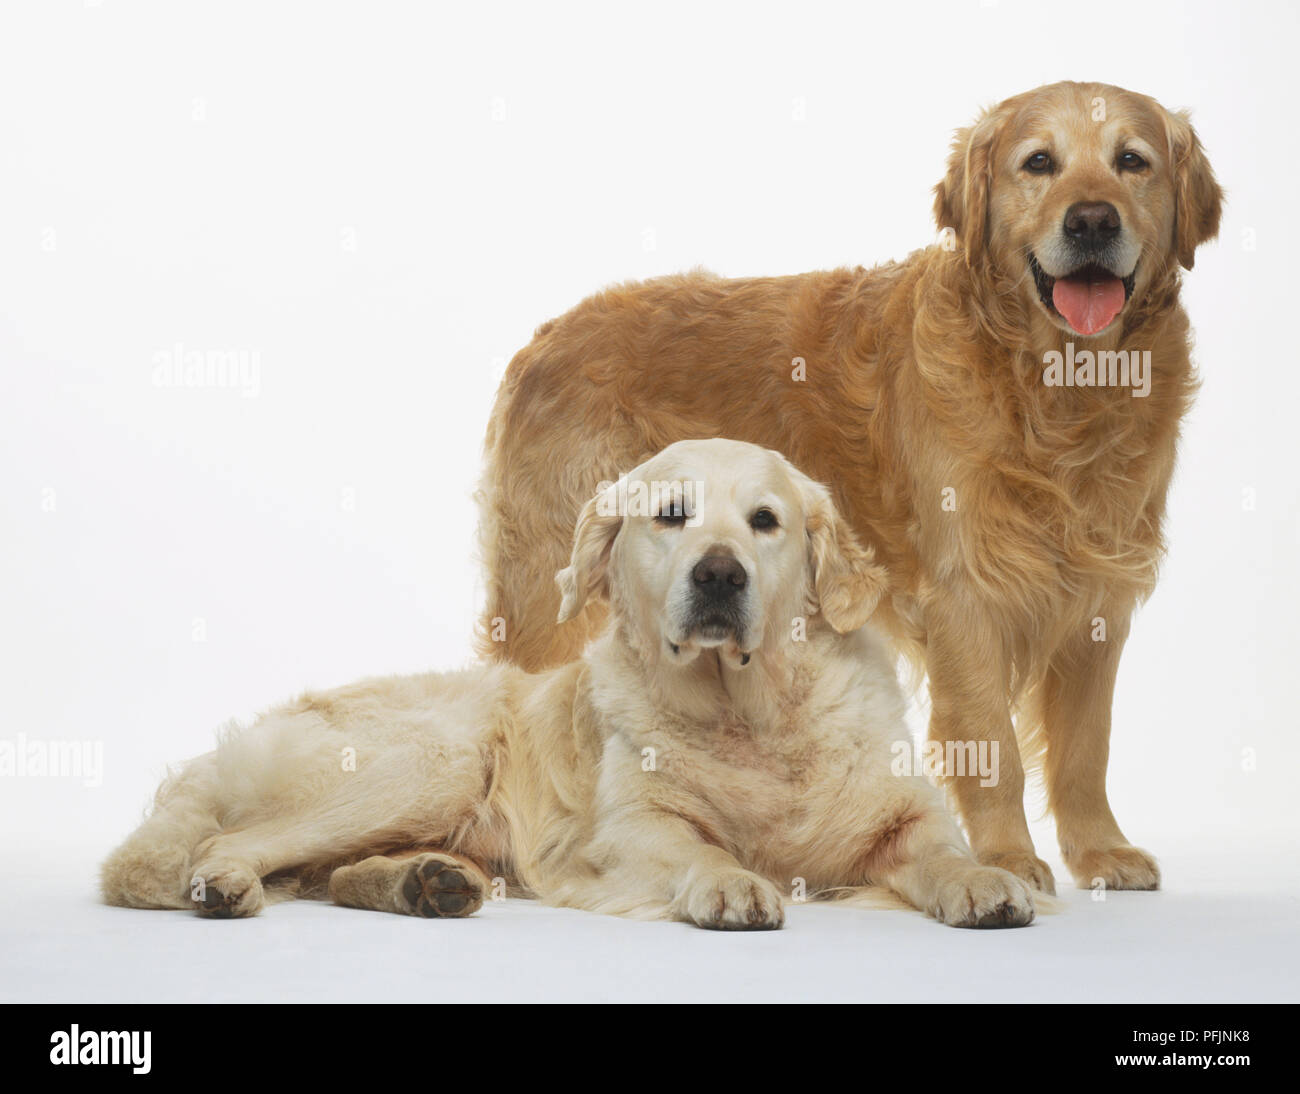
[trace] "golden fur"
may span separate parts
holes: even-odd
[[[722,930],[781,927],[786,894],[882,886],[952,926],[1022,926],[1035,916],[1031,890],[1010,872],[977,864],[936,789],[919,774],[890,772],[892,759],[909,742],[900,692],[882,642],[860,625],[883,591],[883,574],[835,512],[828,492],[769,450],[713,439],[675,445],[636,470],[627,482],[699,482],[689,522],[622,503],[613,487],[590,499],[577,524],[570,561],[559,576],[567,614],[598,592],[611,603],[613,624],[580,660],[537,676],[510,665],[486,665],[460,673],[369,680],[282,706],[189,764],[161,787],[153,813],[102,867],[104,899],[132,907],[191,908],[214,917],[248,916],[293,885],[355,907],[426,916],[465,916],[510,884],[553,903],[628,915],[675,918]],[[731,583],[721,592],[698,567],[724,564]],[[760,508],[777,523],[759,528]]]
[[[1047,789],[1065,860],[1079,884],[1154,889],[1160,880],[1155,861],[1126,840],[1106,803],[1105,778],[1114,676],[1133,610],[1152,588],[1163,547],[1161,526],[1181,419],[1195,390],[1188,321],[1179,301],[1180,270],[1218,229],[1221,192],[1190,123],[1149,98],[1106,85],[1061,83],[1006,100],[957,135],[934,208],[948,241],[882,267],[728,281],[699,272],[610,288],[542,327],[510,364],[487,433],[480,536],[489,585],[480,646],[489,655],[538,671],[573,660],[605,620],[600,604],[556,629],[557,598],[548,577],[563,563],[572,519],[598,483],[682,438],[724,436],[771,446],[834,490],[837,504],[889,573],[893,587],[878,616],[929,671],[933,739],[1000,742],[1005,773],[996,789],[980,789],[969,777],[949,780],[977,853],[1051,892],[1052,872],[1035,854],[1023,810],[1023,774],[1011,717],[1015,709],[1025,761],[1044,757]],[[1122,242],[1137,259],[1132,293],[1118,318],[1092,337],[1079,336],[1041,301],[1027,255],[1056,253],[1066,212],[1079,202],[1110,202],[1123,221]],[[1093,351],[1150,350],[1150,395],[1136,398],[1128,388],[1045,386],[1044,356],[1069,342]],[[1052,153],[1052,174],[1029,174],[1024,157],[1037,148]],[[1146,169],[1121,169],[1117,157],[1128,147],[1141,151]]]

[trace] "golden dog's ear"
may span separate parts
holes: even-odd
[[[1218,236],[1223,194],[1186,112],[1171,113],[1167,115],[1168,140],[1174,181],[1175,209],[1174,247],[1179,263],[1188,270],[1193,269],[1195,249],[1201,244]]]
[[[985,112],[972,127],[957,130],[949,155],[947,171],[943,180],[935,186],[934,216],[939,229],[952,229],[963,247],[967,263],[972,266],[983,256],[986,241],[989,195],[992,183],[992,149],[995,136],[1000,126],[1000,118],[991,112]]]
[[[581,611],[589,597],[596,594],[607,595],[607,572],[610,553],[623,521],[619,504],[618,483],[600,491],[585,503],[577,520],[569,566],[557,572],[556,579],[562,599],[556,622],[563,623],[573,618]]]
[[[842,635],[856,630],[865,624],[888,589],[888,577],[884,568],[875,564],[872,550],[863,547],[838,512],[826,487],[801,476],[812,572],[812,581],[818,609],[833,629]]]

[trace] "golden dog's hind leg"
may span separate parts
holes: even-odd
[[[557,573],[568,564],[577,514],[602,481],[612,481],[660,447],[649,446],[639,432],[606,422],[599,431],[577,421],[560,422],[564,409],[531,402],[509,378],[500,393],[485,438],[485,464],[477,500],[480,512],[478,537],[486,584],[486,606],[477,626],[476,645],[484,659],[509,662],[535,673],[578,659],[589,640],[601,631],[609,614],[606,605],[593,599],[574,619],[556,624],[561,598],[555,581]],[[537,451],[531,446],[545,432],[567,439],[553,451]],[[530,346],[511,365],[511,374],[522,372],[537,350]]]
[[[371,856],[358,863],[334,869],[329,879],[329,895],[334,902],[343,906],[431,918],[457,918],[471,915],[480,909],[491,885],[478,866],[465,857],[444,852],[411,850],[388,856]]]
[[[554,577],[567,564],[573,524],[579,505],[574,502],[560,519],[530,502],[512,507],[501,494],[507,487],[503,484],[496,490],[479,494],[482,511],[480,541],[486,579],[486,606],[477,628],[476,645],[484,659],[508,662],[537,673],[579,658],[588,640],[602,628],[607,614],[606,606],[593,600],[578,616],[562,624],[555,623],[561,601]]]
[[[1047,743],[1045,770],[1049,804],[1055,818],[1060,846],[1066,863],[1080,888],[1154,890],[1160,887],[1160,871],[1152,855],[1130,844],[1119,827],[1110,808],[1105,788],[1113,695],[1119,661],[1129,628],[1127,612],[1100,613],[1108,621],[1104,640],[1094,640],[1094,629],[1081,627],[1079,636],[1055,655],[1040,688],[1039,704]]]

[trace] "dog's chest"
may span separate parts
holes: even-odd
[[[819,762],[802,735],[792,735],[785,726],[763,734],[734,714],[725,714],[712,726],[705,727],[695,740],[686,745],[686,753],[702,770],[707,769],[711,777],[726,777],[726,772],[734,772],[737,779],[773,780],[783,785],[798,785],[806,781]]]
[[[758,731],[737,718],[727,717],[689,739],[675,741],[663,758],[665,776],[672,780],[687,813],[708,840],[740,851],[780,857],[786,849],[805,846],[812,832],[824,837],[827,827],[842,823],[859,825],[870,789],[868,774],[873,765],[884,769],[885,764],[865,742],[827,722],[815,731],[797,723]]]
[[[1169,461],[1150,449],[1141,437],[1101,432],[1055,451],[1049,447],[1022,444],[967,466],[953,488],[942,496],[945,507],[934,538],[941,563],[935,571],[946,578],[968,578],[988,597],[1021,604],[1035,614],[1059,612],[1059,600],[1090,602],[1105,594],[1121,599],[1150,591],[1162,546],[1160,526]]]

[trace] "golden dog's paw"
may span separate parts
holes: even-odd
[[[784,925],[783,899],[779,890],[770,882],[756,874],[739,868],[730,870],[705,873],[690,883],[680,902],[683,917],[701,927],[719,930],[775,930]]]
[[[400,892],[409,909],[409,914],[427,918],[448,918],[469,916],[481,908],[485,894],[483,880],[456,858],[434,852],[427,852],[412,858],[400,885]]]
[[[224,919],[250,917],[259,913],[265,904],[264,892],[260,879],[251,869],[240,866],[197,868],[191,880],[191,897],[199,914],[208,918]]]
[[[1083,889],[1156,890],[1160,888],[1160,870],[1154,857],[1144,850],[1127,844],[1103,850],[1085,851],[1065,856],[1078,887]]]
[[[1050,895],[1055,895],[1056,890],[1053,874],[1049,866],[1031,852],[1014,851],[1016,852],[996,852],[980,855],[979,860],[983,865],[995,867],[1012,873],[1032,887]]]
[[[1034,920],[1035,910],[1031,889],[1022,879],[1003,869],[986,866],[973,866],[940,883],[935,902],[929,910],[936,920],[951,926],[969,928],[1000,928],[1026,926]]]

